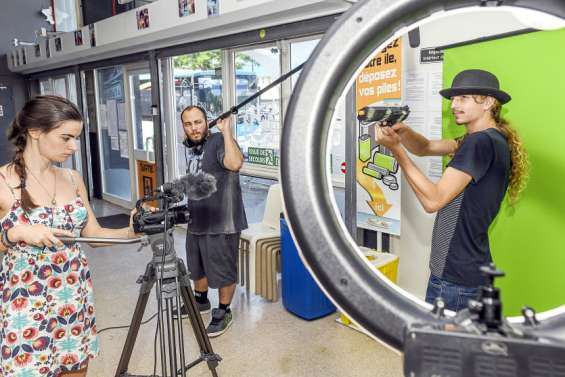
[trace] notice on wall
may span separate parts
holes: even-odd
[[[106,106],[106,120],[108,127],[108,135],[111,137],[118,137],[117,111],[116,104],[116,100],[112,99],[107,101]]]
[[[428,160],[428,169],[427,174],[430,179],[431,180],[435,183],[437,183],[441,177],[443,173],[443,161],[441,156],[435,156],[433,157],[429,157]]]
[[[248,150],[248,162],[260,165],[269,166],[279,166],[279,159],[274,149],[269,148],[265,148],[249,147]]]
[[[436,48],[422,48],[420,52],[420,62],[421,64],[432,63],[439,63],[443,62],[443,50]]]
[[[141,160],[137,160],[138,193],[139,198],[150,196],[154,193],[157,187],[156,164],[152,162]],[[157,201],[150,201],[152,202],[147,202],[150,206],[157,207]]]
[[[190,15],[195,13],[195,0],[178,0],[179,12],[179,17],[182,17]]]
[[[111,150],[115,151],[119,151],[120,149],[119,138],[116,136],[111,136],[110,138],[110,142]]]
[[[412,112],[419,110],[424,110],[426,106],[426,97],[425,97],[427,89],[426,84],[427,84],[426,75],[424,72],[411,71],[413,72],[407,72],[405,77],[406,83],[406,89],[404,94],[404,98],[405,102],[410,108],[411,112],[410,119],[412,118]]]
[[[406,72],[405,77],[405,92],[404,94],[405,104],[409,106],[411,111],[406,123],[411,129],[431,140],[440,140],[442,137],[442,98],[439,94],[439,91],[442,87],[442,65],[430,65],[421,70],[417,70]],[[412,156],[416,159],[424,159],[427,161],[422,161],[423,171],[432,181],[436,182],[441,178],[442,172],[442,157],[420,157]]]
[[[442,139],[442,112],[437,110],[433,111],[429,111],[427,114],[427,118],[428,130],[427,137],[431,140],[438,140]]]
[[[117,119],[118,129],[120,130],[127,131],[127,126],[125,114],[125,103],[123,102],[118,101],[117,104]]]
[[[375,124],[366,124],[358,122],[357,154],[356,165],[357,189],[357,226],[368,229],[396,235],[400,235],[401,174],[398,163],[389,150],[377,144],[375,140]],[[396,39],[375,55],[365,67],[356,79],[356,106],[357,112],[365,106],[378,105],[376,106],[399,105],[402,97],[402,39]]]
[[[137,10],[136,13],[136,19],[137,29],[140,30],[144,29],[149,28],[150,25],[148,8],[142,8],[144,9]]]
[[[429,77],[428,94],[427,92],[428,98],[428,110],[437,110],[439,105],[441,110],[442,96],[438,93],[442,89],[443,83],[443,71],[440,67],[437,71],[428,73]]]
[[[400,100],[401,86],[402,82],[401,71],[401,39],[396,39],[381,51],[374,56],[366,66],[356,79],[356,101],[357,109],[389,99]]]
[[[123,158],[129,158],[129,149],[128,136],[128,132],[126,131],[119,131],[120,156]]]
[[[106,104],[100,103],[98,106],[99,116],[101,129],[103,130],[108,128],[108,125],[106,116]]]
[[[90,24],[88,25],[89,31],[90,43],[91,47],[96,47],[96,41],[95,30],[95,26],[94,24]]]
[[[219,4],[220,0],[207,0],[207,13],[209,17],[214,16],[218,16],[219,14]]]

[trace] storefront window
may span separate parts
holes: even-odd
[[[209,120],[211,120],[218,116],[223,111],[222,94],[222,65],[221,50],[213,50],[179,56],[173,58],[173,77],[175,97],[175,107],[176,113],[175,120],[177,136],[177,150],[178,174],[182,175],[186,173],[186,162],[184,154],[186,149],[182,144],[185,137],[180,117],[182,110],[188,106],[197,105],[205,109]]]
[[[279,149],[281,114],[280,87],[274,87],[244,107],[240,109],[236,123],[236,139],[243,151],[246,162],[265,166],[279,166]],[[235,52],[235,83],[236,103],[239,103],[268,85],[280,76],[280,54],[279,49],[273,46]]]

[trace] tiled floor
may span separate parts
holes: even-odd
[[[211,339],[212,347],[223,359],[217,370],[219,376],[247,377],[260,376],[322,376],[326,377],[363,376],[402,376],[402,364],[400,356],[384,347],[367,336],[335,322],[336,314],[312,321],[305,321],[287,312],[280,301],[271,303],[258,296],[246,293],[244,288],[238,286],[232,305],[234,324],[224,335]],[[146,247],[138,253],[136,245],[93,249],[85,245],[93,275],[97,308],[97,325],[99,330],[112,326],[127,325],[131,320],[139,293],[139,286],[135,281],[143,272],[152,255],[151,250]],[[99,357],[90,363],[89,376],[114,376],[127,333],[126,329],[104,331],[100,334],[101,350]],[[156,319],[141,327],[132,356],[128,371],[133,374],[151,375],[153,370],[153,356]],[[262,215],[268,182],[254,181],[242,182],[249,222],[259,221]],[[190,362],[199,356],[199,350],[189,323],[187,319],[183,323],[186,362]],[[93,205],[97,213],[110,215],[124,210],[96,200]],[[184,259],[184,232],[179,228],[175,233],[175,245],[178,255]],[[156,312],[155,288],[153,289],[143,318],[148,318]],[[187,374],[193,376],[212,376],[205,364],[199,364]],[[210,290],[212,305],[217,305],[218,299],[216,291]],[[206,325],[210,319],[207,313],[203,318]]]

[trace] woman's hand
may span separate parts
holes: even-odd
[[[394,129],[390,127],[385,127],[375,126],[375,130],[376,140],[377,143],[384,146],[384,147],[388,148],[392,151],[400,146],[400,137]]]
[[[31,225],[16,225],[8,231],[8,237],[10,241],[17,242],[25,242],[26,244],[36,246],[41,248],[48,247],[61,247],[64,245],[57,237],[65,236],[68,237],[76,237],[73,233],[69,231],[55,228],[49,228],[42,224],[35,224]]]
[[[135,215],[138,212],[136,207],[130,211],[130,218],[129,225],[127,233],[127,238],[132,238],[135,236],[135,232],[133,226],[133,219]]]

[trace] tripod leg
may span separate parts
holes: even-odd
[[[180,359],[181,371],[176,373],[182,377],[186,377],[186,372],[187,370],[185,366],[186,365],[185,356],[184,344],[183,339],[184,341],[184,336],[182,322],[182,316],[179,316],[178,321],[176,321],[177,328],[176,328],[178,336],[179,336],[178,340]],[[182,300],[180,292],[180,285],[177,278],[177,294],[175,300],[176,308],[181,308],[181,304]]]
[[[196,302],[194,295],[191,289],[187,271],[182,260],[178,259],[178,264],[180,290],[181,296],[186,307],[189,313],[189,318],[197,341],[201,352],[201,361],[206,361],[211,372],[214,377],[217,377],[216,367],[221,360],[220,356],[214,353],[212,347],[199,311]],[[194,363],[186,368],[187,369],[191,367]]]
[[[168,342],[169,360],[170,369],[173,377],[175,376],[175,371],[177,371],[177,356],[176,341],[174,325],[174,321],[172,316],[173,308],[172,298],[165,299],[166,315],[166,325]]]
[[[137,302],[127,336],[124,346],[116,372],[115,377],[119,377],[126,374],[129,363],[136,339],[151,290],[155,282],[155,272],[153,264],[149,262],[144,273],[138,280],[141,284],[140,291]]]

